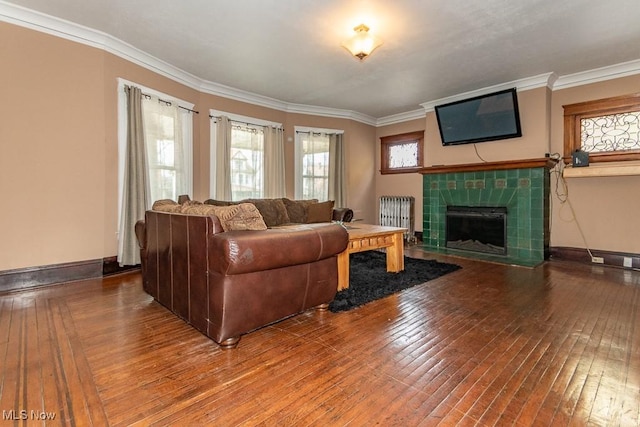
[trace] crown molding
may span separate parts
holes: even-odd
[[[434,110],[436,105],[444,104],[474,97],[512,88],[522,91],[543,87],[547,87],[552,88],[554,82],[556,81],[557,77],[554,73],[547,73],[527,78],[483,88],[432,101],[427,102],[420,104],[426,112]]]
[[[631,61],[573,74],[559,77],[553,87],[554,90],[562,89],[589,84],[633,75],[640,74],[640,59]]]
[[[426,112],[423,108],[411,111],[405,112],[378,118],[375,123],[377,127],[390,125],[409,121],[417,119],[424,119],[426,116]]]
[[[351,110],[344,110],[324,107],[300,104],[287,104],[287,108],[285,111],[289,113],[302,114],[338,118],[353,120],[374,126],[376,125],[376,119],[368,115]]]
[[[640,59],[597,69],[558,77],[555,73],[549,73],[484,88],[420,104],[420,109],[378,118],[350,110],[289,103],[276,99],[201,79],[126,43],[108,34],[68,21],[0,0],[0,22],[5,22],[48,34],[103,50],[200,92],[286,112],[347,119],[378,127],[422,118],[437,105],[442,104],[514,87],[522,91],[546,86],[552,90],[556,90],[598,82],[632,75],[640,74]]]
[[[108,34],[74,23],[0,0],[0,21],[9,23],[96,48],[101,49],[200,92],[240,101],[281,111],[337,118],[344,118],[375,126],[376,119],[370,116],[353,111],[306,105],[294,104],[205,80],[184,71]]]

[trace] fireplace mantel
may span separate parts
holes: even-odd
[[[540,168],[552,169],[556,165],[557,160],[545,157],[545,158],[488,162],[468,164],[446,165],[436,165],[420,169],[419,172],[424,175],[429,174],[435,174],[482,171],[505,170],[515,169]]]
[[[556,159],[545,158],[428,167],[420,170],[423,180],[423,245],[427,250],[525,266],[536,266],[548,258],[550,230],[550,172],[556,165]],[[506,253],[502,255],[484,254],[474,251],[447,247],[447,210],[449,206],[486,207],[496,208],[505,207],[507,211],[506,223]]]

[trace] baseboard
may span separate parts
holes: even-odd
[[[95,260],[91,260],[25,268],[5,271],[0,271],[0,292],[6,292],[33,288],[66,282],[94,278],[98,278],[102,276],[103,262],[102,258]]]
[[[103,276],[108,276],[122,273],[140,269],[140,265],[128,266],[120,266],[115,255],[114,257],[108,257],[103,259],[103,265],[102,272]]]
[[[3,271],[0,271],[0,293],[23,290],[45,286],[80,280],[99,278],[139,269],[139,266],[128,266],[120,267],[117,262],[116,256],[99,259],[42,266]]]
[[[591,256],[587,250],[583,248],[559,247],[550,247],[550,259],[578,262],[593,265],[602,265],[625,268],[632,269],[640,269],[640,254],[618,252],[599,250],[591,250]],[[593,263],[592,256],[595,258],[601,258],[604,263]],[[625,258],[631,261],[631,267],[625,265]]]

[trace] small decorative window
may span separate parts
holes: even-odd
[[[563,106],[564,110],[564,158],[565,162],[570,162],[572,153],[578,149],[588,152],[590,161],[595,162],[633,160],[640,160],[640,94],[634,94],[617,97],[585,102]]]
[[[423,167],[423,151],[424,131],[414,132],[384,137],[381,138],[381,168],[380,172],[383,174],[402,173],[416,172]]]

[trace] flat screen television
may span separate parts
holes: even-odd
[[[437,106],[435,108],[441,139],[444,146],[499,140],[518,137],[522,136],[520,122],[516,90],[514,88]]]

